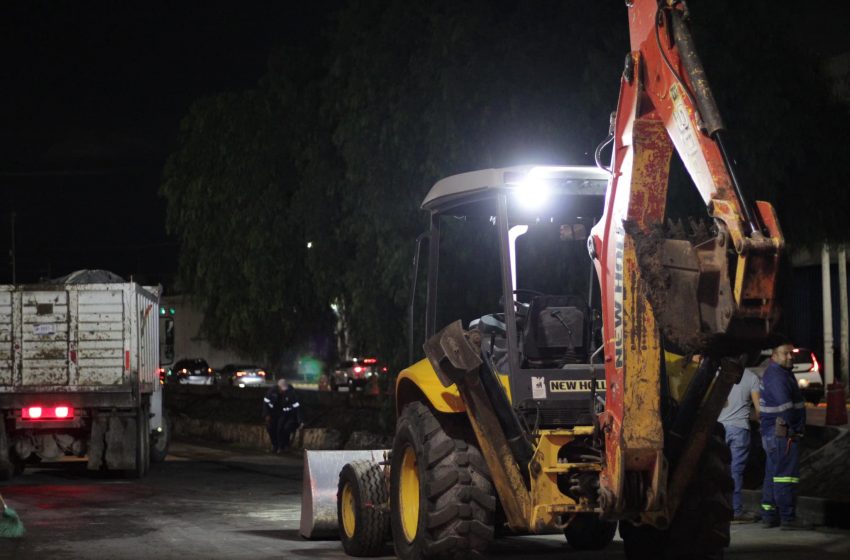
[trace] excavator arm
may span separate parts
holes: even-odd
[[[627,55],[612,132],[613,138],[612,171],[603,217],[592,232],[589,248],[596,265],[602,292],[607,387],[606,410],[598,420],[605,437],[605,462],[600,480],[601,509],[610,517],[642,516],[640,520],[664,528],[677,507],[675,499],[668,501],[668,489],[688,484],[692,462],[681,460],[669,483],[661,400],[664,349],[710,356],[714,369],[704,375],[713,377],[722,356],[733,356],[762,343],[776,319],[775,290],[783,239],[772,205],[760,201],[751,206],[744,197],[725,149],[722,123],[688,29],[686,4],[678,0],[626,0],[632,51]],[[672,150],[676,150],[707,208],[712,226],[689,232],[664,227]],[[741,369],[728,362],[722,382],[706,383],[704,393],[691,397],[685,431],[714,424],[721,403]],[[679,457],[699,457],[705,438],[687,438]]]

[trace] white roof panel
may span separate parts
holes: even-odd
[[[559,181],[606,181],[606,187],[610,173],[593,166],[545,166],[526,165],[510,167],[485,169],[454,175],[438,181],[429,191],[422,204],[422,209],[433,210],[468,199],[469,195],[489,191],[515,188],[528,178]],[[601,187],[597,184],[576,192],[577,195],[604,195],[605,187]]]

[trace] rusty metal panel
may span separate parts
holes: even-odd
[[[141,381],[145,390],[150,390],[158,380],[159,355],[158,314],[159,290],[145,289],[134,283],[105,283],[50,286],[0,286],[0,392],[8,392],[23,388],[40,391],[130,390],[129,383]]]
[[[8,386],[12,384],[13,380],[13,341],[14,337],[13,326],[13,295],[10,287],[4,286],[0,288],[0,386]]]
[[[123,371],[124,355],[123,326],[125,314],[123,296],[124,284],[108,284],[106,285],[80,285],[69,288],[76,292],[77,302],[76,318],[77,332],[76,348],[77,352],[77,368],[78,384],[85,386],[112,385],[121,384],[124,380]]]
[[[28,290],[21,293],[21,316],[22,336],[19,344],[21,364],[21,384],[25,386],[69,386],[68,349],[68,293],[64,290]]]
[[[138,286],[135,292],[135,309],[139,320],[137,324],[138,334],[138,358],[133,362],[137,365],[140,382],[154,386],[159,384],[158,370],[159,366],[159,303],[158,290]]]

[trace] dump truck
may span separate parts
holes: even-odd
[[[56,460],[66,456],[87,457],[88,469],[120,471],[132,477],[144,477],[152,461],[164,461],[170,438],[159,375],[159,287],[141,286],[104,271],[79,271],[56,281],[37,284],[0,286],[0,468],[0,479],[8,479],[31,463]]]
[[[720,559],[730,539],[731,495],[730,456],[717,418],[730,389],[743,373],[742,357],[763,347],[777,321],[776,286],[784,240],[771,204],[746,200],[725,148],[723,126],[689,32],[684,1],[635,0],[626,2],[632,49],[627,56],[607,141],[613,146],[610,166],[604,165],[597,149],[597,167],[527,166],[485,170],[448,177],[436,183],[422,202],[431,226],[420,238],[428,270],[423,313],[412,313],[411,333],[424,331],[424,358],[399,372],[395,386],[396,424],[392,448],[350,459],[330,452],[307,452],[301,533],[310,538],[330,527],[338,532],[346,553],[355,556],[378,555],[390,539],[399,559],[481,558],[499,531],[520,534],[563,532],[573,549],[604,549],[619,529],[628,559]],[[669,172],[675,150],[705,204],[705,214],[680,223],[668,221]],[[336,519],[328,519],[323,498],[331,494],[320,482],[337,472]],[[678,365],[699,361],[696,371]]]

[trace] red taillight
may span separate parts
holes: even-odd
[[[378,361],[374,358],[367,358],[363,360],[364,365],[365,364],[374,364]]]
[[[812,365],[812,366],[809,371],[818,371],[819,373],[819,364],[814,353],[811,353]]]
[[[353,370],[355,373],[359,373],[363,371],[364,367],[363,369],[361,366],[355,366],[353,369]]]
[[[258,374],[261,377],[265,377],[266,373],[263,371],[259,371]]]
[[[237,371],[236,374],[237,377],[241,377],[247,374],[243,371]]]
[[[32,406],[22,409],[21,414],[22,419],[31,420],[49,420],[60,419],[64,420],[73,418],[74,414],[74,408],[62,405],[54,407]]]
[[[387,372],[388,370],[388,368],[386,367],[384,367],[380,370],[383,372]]]

